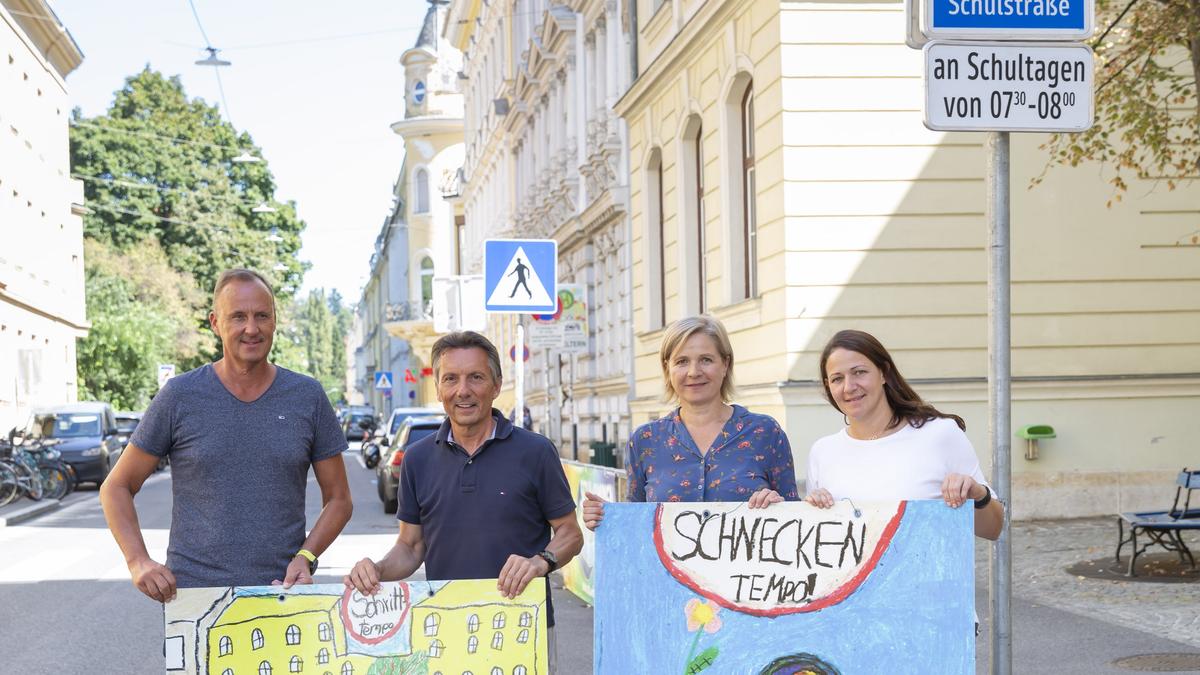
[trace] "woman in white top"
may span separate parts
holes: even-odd
[[[1003,507],[986,482],[960,416],[942,413],[921,399],[900,374],[887,350],[869,333],[847,329],[836,333],[823,350],[819,366],[826,397],[844,416],[848,425],[842,430],[815,442],[809,456],[806,502],[827,509],[838,499],[942,499],[954,509],[971,500],[975,503],[975,535],[992,541],[999,537],[1003,524]]]

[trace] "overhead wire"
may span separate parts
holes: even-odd
[[[101,182],[134,189],[154,190],[161,193],[195,193],[197,189],[162,187],[154,185],[100,176],[88,175],[73,172],[70,177],[89,182]],[[241,199],[230,195],[227,201],[256,206],[262,203],[268,203],[274,200],[254,199]]]
[[[91,128],[130,135],[157,139],[198,146],[224,149],[241,150],[242,146],[238,144],[230,144],[208,143],[189,139],[158,134],[151,132],[139,131],[81,121],[71,121],[70,126]]]

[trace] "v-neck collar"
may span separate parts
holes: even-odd
[[[744,407],[737,404],[731,404],[732,413],[713,440],[707,454],[700,451],[698,445],[692,437],[681,417],[681,408],[677,407],[671,415],[671,434],[682,442],[686,448],[697,456],[703,458],[721,449],[734,434],[734,424],[748,412]]]

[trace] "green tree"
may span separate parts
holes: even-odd
[[[195,328],[195,308],[205,297],[195,288],[191,277],[172,268],[160,246],[153,239],[124,251],[92,239],[85,239],[85,283],[88,319],[92,324],[89,334],[77,347],[80,398],[108,401],[121,408],[141,409],[157,389],[157,366],[161,363],[176,363],[197,357],[204,338]]]
[[[1096,0],[1098,33],[1091,42],[1096,57],[1096,124],[1083,133],[1053,135],[1045,147],[1050,150],[1050,163],[1076,166],[1086,161],[1100,161],[1115,170],[1111,180],[1117,201],[1128,187],[1127,176],[1162,181],[1172,190],[1181,181],[1195,178],[1200,163],[1200,42],[1200,0]]]
[[[275,182],[266,162],[240,163],[232,160],[244,151],[257,152],[248,133],[238,133],[222,119],[217,108],[186,96],[178,76],[169,78],[148,68],[127,79],[105,115],[84,119],[77,109],[72,115],[71,152],[73,173],[84,181],[89,214],[84,217],[85,236],[124,252],[154,242],[164,251],[172,268],[191,277],[193,287],[208,293],[222,269],[245,266],[257,270],[271,280],[281,302],[289,300],[299,286],[306,266],[297,259],[303,222],[296,215],[294,204],[274,201]],[[213,359],[218,353],[217,340],[206,331],[208,298],[190,307],[194,328],[206,335],[193,356],[180,358],[185,369]],[[252,210],[264,202],[276,210],[272,213],[257,213]]]

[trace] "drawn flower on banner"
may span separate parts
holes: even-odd
[[[703,632],[712,634],[721,628],[722,622],[718,615],[719,609],[717,605],[695,598],[691,598],[685,606],[685,613],[687,620],[687,630],[695,633],[686,658],[686,664],[683,671],[684,675],[695,675],[705,670],[714,663],[719,653],[718,647],[714,644],[696,655],[701,633],[699,629],[703,628]]]
[[[687,630],[692,633],[703,626],[705,632],[712,634],[721,628],[722,624],[720,617],[718,616],[719,606],[702,601],[693,597],[686,605],[685,612],[687,619]]]

